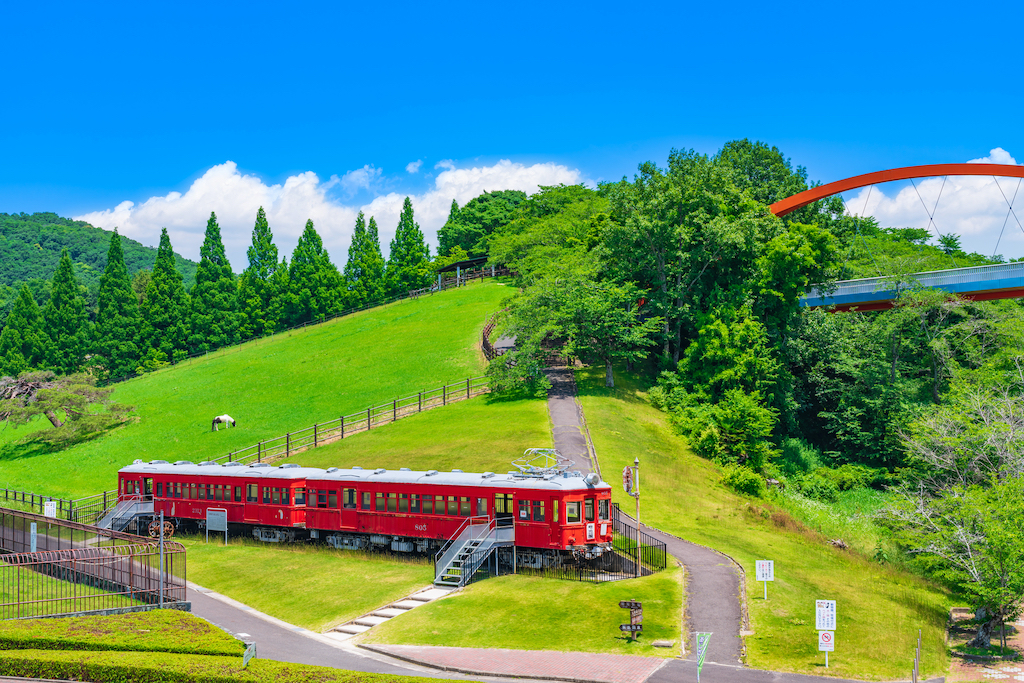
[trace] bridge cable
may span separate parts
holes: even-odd
[[[943,182],[941,186],[933,208],[930,213],[913,179],[910,179],[913,186],[929,218],[928,226],[933,227],[940,240],[942,235],[938,230],[937,225],[934,225],[934,213],[936,209],[946,182],[948,176],[943,176]],[[959,266],[950,252],[948,255],[953,263],[955,268],[959,268]]]
[[[1013,203],[1015,200],[1020,188],[1022,179],[1018,179],[1018,185],[1014,193],[1012,200],[1007,200],[1005,193],[1003,192],[996,176],[992,176],[996,185],[1004,199],[1008,205],[1008,212],[1004,222],[1003,227],[1000,233],[999,239],[996,244],[996,252],[1007,222],[1011,214],[1014,216],[1015,220],[1024,233],[1024,226],[1021,225],[1021,221],[1013,210]],[[992,256],[995,256],[995,250]]]
[[[858,235],[861,239],[866,251],[871,259],[874,266],[879,277],[883,277],[873,254],[864,237],[860,229],[860,215],[856,214],[852,214],[844,197],[840,193],[840,197],[848,214],[853,215],[855,219],[855,227]],[[865,199],[864,209],[865,213],[867,205],[873,186],[869,186],[868,192]],[[845,268],[848,256],[843,266]]]

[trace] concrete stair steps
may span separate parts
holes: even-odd
[[[426,603],[421,601],[410,599],[405,599],[392,604],[391,607],[399,609],[406,610],[412,609]]]
[[[335,631],[330,631],[323,634],[326,637],[334,641],[343,642],[351,638],[355,634],[333,630]]]
[[[345,634],[354,635],[370,630],[371,626],[366,626],[358,625],[354,623],[350,623],[338,627],[334,630]]]
[[[378,610],[372,613],[374,617],[375,616],[384,618],[389,619],[402,614],[408,610],[389,607],[382,609]]]
[[[383,617],[368,615],[355,619],[353,623],[363,626],[372,627],[389,620],[389,617]]]

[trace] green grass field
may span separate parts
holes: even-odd
[[[802,525],[764,501],[744,498],[722,487],[719,467],[692,454],[684,440],[671,431],[666,415],[649,404],[634,378],[617,371],[615,390],[603,387],[603,371],[585,370],[577,374],[582,402],[606,479],[618,481],[618,473],[638,455],[641,463],[642,517],[645,523],[729,554],[745,567],[749,612],[754,635],[746,638],[748,664],[755,668],[865,679],[907,679],[919,628],[923,630],[922,674],[943,675],[948,666],[943,632],[951,596],[918,577],[875,562],[862,553],[837,550],[826,544],[826,537]],[[814,626],[814,602],[817,598],[837,600],[836,651],[830,655],[830,668],[825,671],[823,655],[817,652],[817,636]],[[761,600],[762,586],[754,581],[754,562],[758,559],[774,559],[776,580],[769,587],[769,601]],[[616,484],[612,496],[626,509],[632,509],[633,502]]]
[[[674,566],[664,571],[638,579],[597,584],[527,576],[508,576],[486,579],[470,585],[459,594],[428,604],[367,632],[363,642],[591,652],[653,656],[674,656],[679,653],[683,598],[682,570]],[[642,600],[644,607],[644,632],[634,643],[617,626],[628,621],[628,612],[618,607],[619,600]],[[652,641],[661,639],[675,641],[672,649],[653,648]]]
[[[205,537],[184,537],[179,539],[187,548],[190,580],[287,622],[316,631],[323,631],[401,598],[431,583],[434,577],[431,564],[424,558],[405,561],[339,550],[326,546],[260,544],[251,540],[232,539],[227,547],[212,537],[209,543],[204,542]]]
[[[459,468],[469,472],[505,472],[511,469],[511,461],[531,447],[551,447],[552,437],[545,399],[539,398],[524,398],[509,400],[485,395],[412,416],[294,456],[281,462],[293,462],[307,466],[324,468],[332,466],[396,469],[402,467],[422,470],[435,469],[442,471]]]
[[[9,428],[0,434],[0,485],[62,497],[78,497],[114,487],[116,470],[137,458],[202,461],[248,445],[398,397],[481,373],[485,364],[478,348],[481,327],[509,290],[498,282],[488,281],[432,296],[402,302],[218,352],[117,385],[113,397],[119,402],[137,406],[138,422],[64,451],[51,454],[43,447],[12,443],[19,432]],[[213,433],[209,427],[213,416],[228,412],[238,421],[238,427]]]

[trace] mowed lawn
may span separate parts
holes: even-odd
[[[489,578],[470,585],[460,593],[426,605],[368,631],[361,642],[432,645],[481,648],[485,647],[536,650],[576,651],[652,656],[675,656],[679,654],[683,598],[683,571],[674,565],[667,570],[642,578],[596,584],[592,583],[518,575]],[[629,612],[618,607],[619,600],[640,600],[644,608],[644,632],[635,643],[619,630],[619,624],[628,623]],[[653,640],[674,640],[673,648],[653,648]]]
[[[292,462],[311,467],[352,467],[397,469],[403,467],[419,470],[435,469],[441,471],[458,468],[468,472],[505,472],[512,469],[511,462],[528,448],[552,446],[552,437],[546,403],[544,398],[525,398],[508,400],[490,395],[484,395],[408,417],[367,432],[363,432],[318,448],[305,451],[280,462]]]
[[[404,597],[433,582],[433,570],[428,558],[412,558],[401,560],[358,552],[337,550],[325,545],[288,544],[284,545],[261,544],[251,539],[231,539],[226,547],[221,536],[216,540],[212,533],[208,544],[204,537],[186,536],[178,539],[187,547],[189,580],[285,621],[316,631],[323,631]]]
[[[0,485],[62,497],[79,497],[114,487],[116,470],[137,458],[202,461],[248,445],[398,397],[482,373],[485,364],[478,348],[482,326],[509,290],[498,282],[489,281],[415,300],[409,300],[228,349],[117,385],[113,397],[119,402],[137,406],[138,421],[97,439],[54,454],[10,442],[16,431],[9,427],[0,444]],[[210,426],[213,416],[225,413],[236,418],[237,427],[213,433]]]
[[[651,406],[633,378],[617,370],[615,389],[605,389],[603,369],[577,372],[582,403],[606,479],[618,481],[618,473],[638,455],[641,463],[642,517],[645,523],[729,554],[744,566],[752,635],[746,638],[747,663],[755,668],[872,680],[908,679],[919,627],[923,632],[922,676],[944,675],[948,665],[943,635],[950,599],[947,593],[916,576],[877,563],[862,554],[830,547],[825,536],[803,528],[762,500],[744,498],[722,487],[719,467],[692,454],[684,440],[673,432],[664,413]],[[818,652],[813,606],[816,599],[837,600],[836,651],[830,654],[829,669],[824,669],[824,654]],[[754,581],[754,562],[759,559],[775,560],[775,582],[769,585],[769,601],[762,600],[762,585]],[[634,502],[615,484],[612,497],[629,511]]]

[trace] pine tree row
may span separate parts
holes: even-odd
[[[95,323],[90,322],[70,256],[65,249],[53,278],[51,299],[41,311],[27,286],[23,286],[0,336],[0,375],[15,375],[30,369],[47,369],[63,375],[89,369],[106,379],[144,372],[196,353],[208,351],[428,286],[432,278],[429,250],[414,216],[411,200],[406,198],[387,262],[382,258],[376,221],[359,213],[343,273],[332,263],[312,220],[308,220],[289,262],[279,254],[262,206],[257,213],[246,269],[237,278],[228,263],[215,213],[208,220],[194,288],[187,293],[178,272],[167,230],[163,229],[154,268],[143,289],[136,293],[129,278],[119,235],[114,230],[100,283]]]

